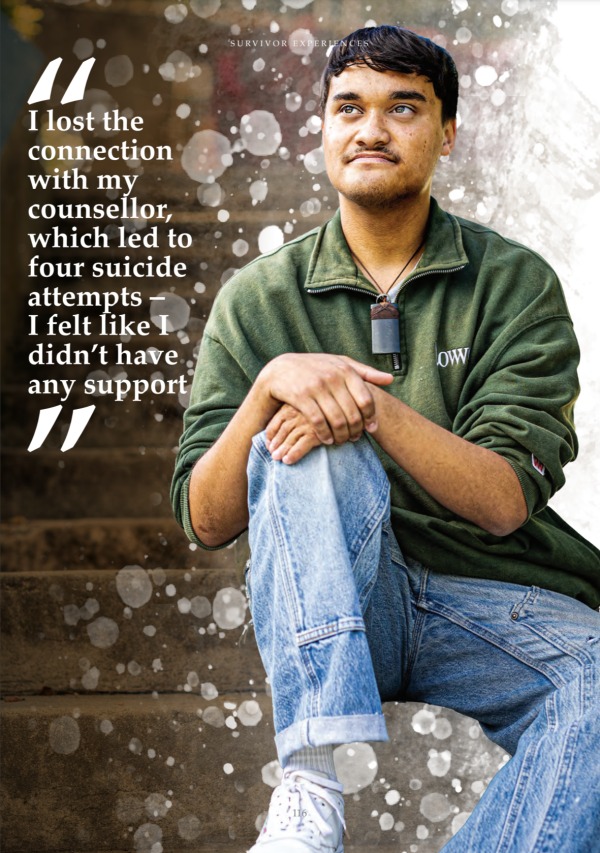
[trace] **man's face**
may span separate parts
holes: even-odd
[[[434,171],[440,156],[449,154],[453,147],[456,133],[456,122],[452,119],[442,125],[440,99],[436,96],[432,85],[426,77],[389,71],[378,72],[363,65],[349,66],[337,77],[332,77],[323,122],[323,143],[327,173],[336,190],[350,200],[365,208],[382,209],[408,198],[429,193]]]

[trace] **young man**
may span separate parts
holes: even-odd
[[[452,151],[456,134],[457,72],[450,55],[433,43],[399,27],[380,27],[355,32],[333,50],[322,78],[323,143],[328,176],[339,194],[340,209],[327,224],[246,265],[218,294],[203,338],[172,490],[174,511],[191,539],[206,548],[224,547],[249,525],[252,564],[245,575],[258,644],[272,686],[277,748],[284,775],[253,853],[342,852],[343,802],[333,763],[333,744],[387,739],[380,700],[402,699],[446,706],[478,719],[487,735],[514,756],[493,780],[472,816],[445,848],[452,853],[592,853],[600,838],[600,554],[545,505],[564,480],[562,467],[577,455],[572,411],[577,392],[578,348],[560,284],[551,268],[534,252],[484,227],[443,213],[429,194],[437,160]]]

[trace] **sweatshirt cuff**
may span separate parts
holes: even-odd
[[[238,537],[236,536],[225,542],[217,546],[209,546],[205,544],[199,539],[194,530],[191,520],[191,515],[189,507],[189,487],[191,476],[191,472],[183,483],[180,494],[180,504],[181,524],[189,540],[193,543],[208,551],[216,551],[227,547],[235,542]]]
[[[522,488],[527,507],[527,518],[524,524],[528,522],[533,514],[540,509],[535,506],[539,502],[540,496],[540,490],[535,482],[527,472],[518,464],[511,459],[506,459],[514,470],[518,478]]]

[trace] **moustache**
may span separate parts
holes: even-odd
[[[366,150],[361,150],[354,153],[344,158],[344,162],[349,162],[355,158],[359,156],[365,155],[384,156],[391,160],[391,161],[395,163],[399,162],[400,158],[392,152],[386,149],[372,150],[374,151]]]

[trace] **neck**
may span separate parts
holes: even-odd
[[[410,257],[424,240],[430,205],[430,196],[428,192],[417,197],[406,199],[392,208],[380,210],[367,209],[340,195],[340,212],[342,228],[350,249],[360,258],[369,269],[386,269],[402,266]]]

